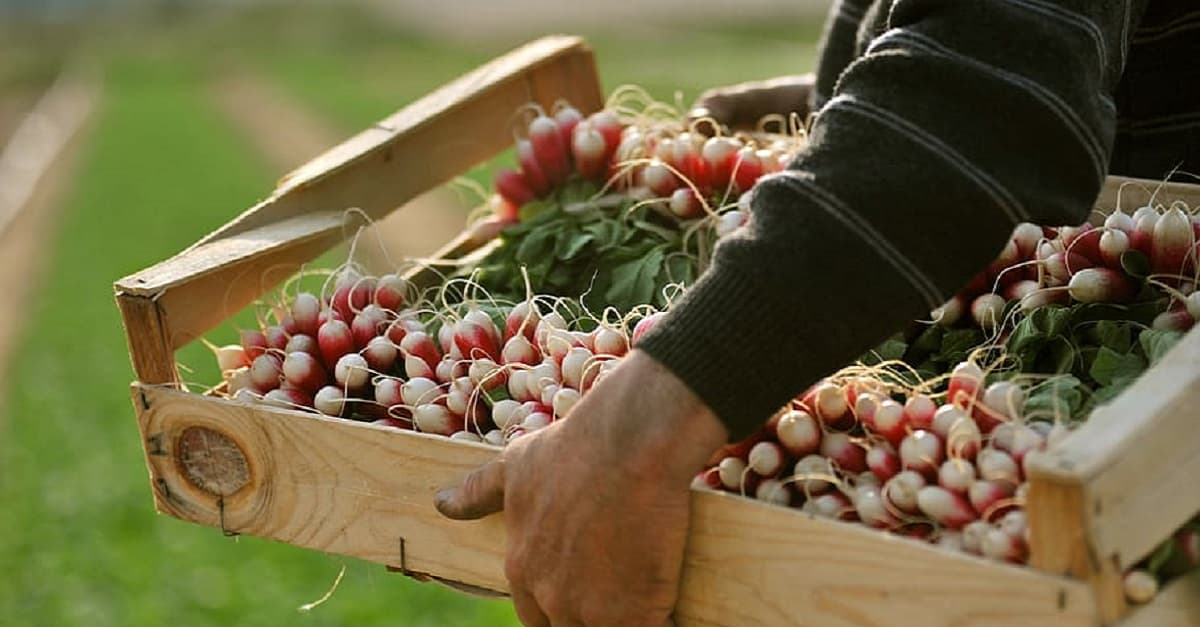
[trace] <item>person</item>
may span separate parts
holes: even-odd
[[[436,496],[436,507],[449,518],[470,519],[505,510],[508,543],[505,569],[518,617],[527,626],[667,626],[677,596],[688,525],[690,481],[718,446],[745,435],[802,390],[943,302],[995,256],[1018,221],[1074,225],[1085,220],[1108,172],[1161,179],[1173,171],[1200,168],[1200,0],[839,0],[826,23],[815,80],[789,79],[710,92],[699,103],[725,122],[783,108],[804,111],[797,95],[809,92],[815,116],[808,146],[786,171],[759,182],[753,193],[751,223],[718,247],[711,268],[630,355],[561,421],[512,443],[493,461]]]

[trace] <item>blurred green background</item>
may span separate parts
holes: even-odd
[[[56,227],[37,245],[41,260],[26,275],[32,287],[14,305],[20,315],[0,395],[0,625],[511,625],[517,623],[507,602],[480,601],[383,571],[383,567],[246,537],[228,539],[213,530],[154,515],[140,444],[126,390],[132,374],[111,287],[112,281],[181,250],[268,193],[282,172],[281,161],[246,131],[247,120],[283,119],[283,126],[265,130],[295,166],[313,155],[286,153],[294,132],[280,110],[300,114],[339,140],[456,76],[528,39],[550,32],[584,33],[596,50],[606,90],[623,83],[639,83],[660,99],[688,103],[705,87],[811,69],[822,2],[606,3],[578,11],[546,11],[543,2],[463,3],[458,21],[453,0],[441,3],[442,16],[424,16],[418,3],[113,2],[100,8],[79,1],[0,0],[0,146],[63,67],[85,67],[99,75],[102,91],[89,123],[71,148],[78,156],[55,196]],[[304,614],[296,608],[325,594],[344,564],[348,573],[328,602]],[[246,83],[274,99],[222,93]],[[180,357],[204,360],[203,350]]]

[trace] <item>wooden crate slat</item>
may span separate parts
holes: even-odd
[[[1145,606],[1135,609],[1124,622],[1120,623],[1120,627],[1200,627],[1200,569],[1194,571],[1168,584],[1153,601]]]
[[[1099,196],[1094,204],[1096,208],[1107,212],[1115,208],[1131,213],[1138,208],[1152,202],[1169,207],[1173,201],[1183,201],[1191,207],[1200,207],[1200,185],[1125,177],[1109,176]]]
[[[501,515],[472,523],[444,520],[432,507],[432,494],[494,456],[495,449],[302,413],[214,399],[164,388],[134,384],[134,396],[159,511],[186,520],[328,552],[347,555],[493,590],[506,591],[503,573],[505,534]],[[680,625],[956,625],[1010,618],[1031,625],[1090,625],[1094,611],[1089,589],[1078,582],[953,554],[856,526],[811,518],[797,512],[713,493],[696,492],[680,611]],[[244,473],[236,464],[209,462],[226,456],[227,447],[213,439],[183,451],[182,433],[199,426],[229,438],[245,457]],[[208,492],[187,477],[190,460],[200,460],[200,484],[219,488]],[[904,622],[895,622],[897,609],[903,609]]]

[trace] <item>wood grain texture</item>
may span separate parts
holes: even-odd
[[[438,516],[431,504],[437,488],[452,484],[496,453],[493,448],[286,410],[250,405],[135,384],[134,397],[146,401],[139,414],[158,511],[181,519],[333,553],[352,556],[489,590],[506,591],[502,565],[505,539],[501,515],[475,522],[454,522]],[[695,492],[682,596],[678,609],[680,625],[962,626],[1019,623],[1026,625],[1092,625],[1094,608],[1089,589],[1078,582],[959,555],[857,526],[812,518],[797,512],[711,492]],[[229,477],[211,475],[189,480],[179,460],[182,433],[195,426],[210,429],[234,442],[247,463],[235,465]],[[212,485],[242,485],[243,468],[249,469],[246,485],[231,494],[215,494]]]
[[[1167,585],[1153,601],[1147,605],[1134,610],[1124,622],[1120,623],[1120,627],[1200,627],[1200,570],[1196,570]]]
[[[155,299],[145,296],[118,292],[116,299],[120,312],[133,368],[139,381],[151,384],[165,384],[177,381],[177,374],[173,358],[173,353],[162,317],[162,312]]]

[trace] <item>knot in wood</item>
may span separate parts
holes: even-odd
[[[245,455],[238,445],[228,436],[206,427],[194,426],[184,430],[178,441],[178,461],[188,481],[198,488],[217,496],[230,496],[246,486],[250,480],[248,463]]]

